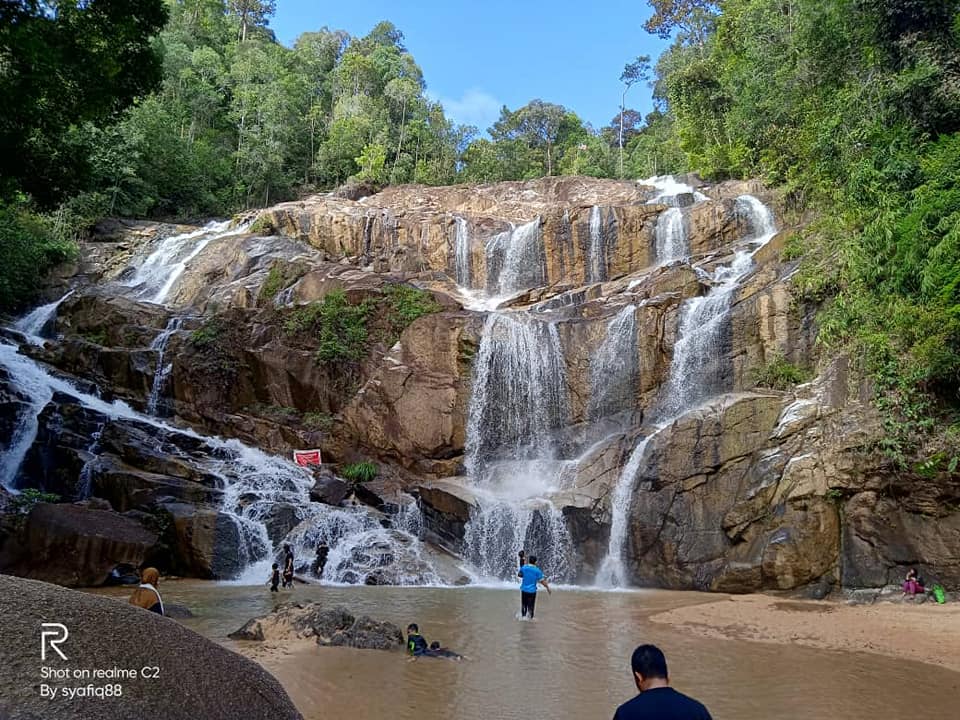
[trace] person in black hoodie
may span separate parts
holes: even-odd
[[[692,698],[678,692],[670,687],[666,661],[663,652],[655,646],[647,644],[636,648],[631,659],[631,664],[635,683],[639,693],[636,697],[620,706],[614,716],[614,720],[712,720],[706,707]]]

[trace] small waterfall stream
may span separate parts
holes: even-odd
[[[75,293],[72,289],[59,299],[36,308],[14,323],[13,328],[22,333],[31,344],[42,346],[46,340],[44,335],[55,316],[60,304]]]
[[[685,226],[683,211],[679,208],[671,207],[664,211],[658,218],[655,230],[657,262],[662,265],[688,257],[690,253],[689,242]]]
[[[588,416],[593,421],[634,407],[637,383],[639,375],[636,309],[635,305],[628,305],[619,311],[607,325],[605,338],[592,357],[590,365],[591,389]]]
[[[729,319],[733,295],[753,267],[753,254],[776,234],[776,227],[772,212],[756,198],[747,195],[736,198],[735,209],[750,229],[729,265],[717,266],[710,279],[715,283],[708,293],[685,301],[681,309],[679,325],[668,377],[662,388],[651,432],[636,445],[621,473],[611,495],[611,531],[607,554],[595,581],[600,585],[619,586],[627,584],[628,577],[624,563],[630,507],[633,497],[637,475],[643,464],[650,439],[685,412],[724,390],[723,356],[723,334]]]
[[[146,412],[151,415],[157,415],[158,411],[166,386],[168,379],[173,367],[173,363],[164,363],[164,358],[167,346],[172,335],[181,329],[184,321],[184,317],[174,317],[169,320],[165,330],[158,334],[149,348],[156,351],[157,355],[156,367],[146,407]]]
[[[211,222],[201,228],[185,233],[166,237],[160,240],[153,252],[138,266],[133,277],[125,282],[124,286],[132,289],[131,293],[135,298],[158,304],[164,303],[190,261],[197,257],[202,250],[213,241],[227,237],[245,234],[253,222],[247,222],[232,228],[232,220]]]
[[[454,256],[456,283],[463,288],[472,288],[471,248],[469,224],[465,218],[455,217],[455,226]]]

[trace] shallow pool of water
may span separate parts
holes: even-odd
[[[610,592],[556,589],[550,596],[540,592],[535,623],[517,621],[519,594],[518,590],[475,588],[301,587],[273,596],[264,588],[184,581],[162,586],[165,602],[185,602],[198,616],[183,622],[202,634],[237,649],[225,636],[250,618],[269,612],[275,603],[298,599],[344,604],[355,614],[367,614],[402,626],[415,621],[428,641],[436,640],[468,656],[463,662],[434,659],[407,660],[401,653],[315,647],[266,664],[287,689],[306,718],[398,719],[451,718],[474,720],[561,718],[611,718],[617,706],[635,693],[629,667],[630,654],[637,643],[652,642],[665,650],[674,687],[703,701],[717,720],[811,719],[852,720],[927,716],[957,718],[960,674],[924,664],[861,653],[849,653],[735,640],[706,640],[673,626],[650,622],[651,613],[718,598],[710,595],[661,591]]]

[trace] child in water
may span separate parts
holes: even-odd
[[[272,573],[269,581],[268,581],[271,585],[270,592],[278,592],[279,586],[281,579],[280,574],[279,567],[277,563],[273,563],[272,568]]]

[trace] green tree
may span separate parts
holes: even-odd
[[[69,135],[72,127],[87,121],[104,121],[115,116],[135,98],[157,86],[161,77],[161,61],[151,42],[167,20],[167,12],[162,0],[91,0],[48,3],[37,0],[17,0],[0,3],[0,55],[3,65],[0,75],[0,92],[5,100],[0,119],[0,194],[10,197],[17,188],[25,191],[46,206],[83,187],[87,170],[85,146]]]

